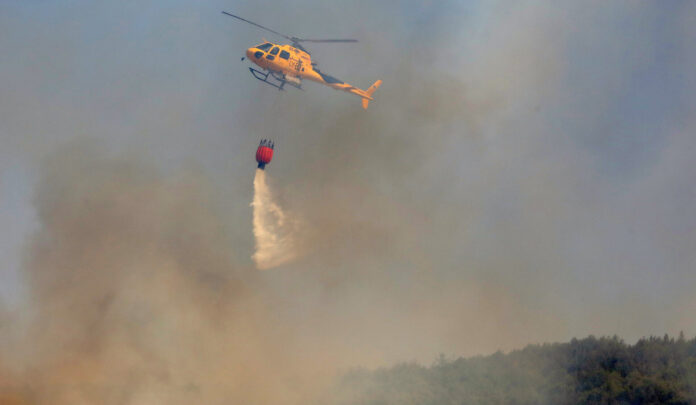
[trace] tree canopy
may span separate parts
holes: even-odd
[[[449,360],[442,356],[429,367],[411,363],[401,364],[387,369],[350,371],[341,379],[332,402],[344,405],[398,405],[531,404],[685,404],[696,403],[696,339],[686,341],[681,333],[677,339],[668,336],[643,338],[632,346],[617,337],[589,337],[564,343],[533,345],[505,354],[499,352],[492,355]]]

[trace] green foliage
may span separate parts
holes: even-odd
[[[345,405],[425,405],[502,404],[696,404],[696,339],[686,341],[681,333],[677,340],[666,336],[645,338],[630,346],[616,336],[597,338],[593,336],[563,344],[534,345],[506,354],[498,353],[488,356],[448,360],[441,355],[430,368],[414,364],[403,364],[390,368],[373,371],[359,370],[346,374],[337,388],[336,397],[330,402]]]

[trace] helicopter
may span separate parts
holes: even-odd
[[[285,84],[302,90],[300,80],[304,79],[316,82],[332,88],[354,94],[362,98],[362,108],[367,109],[370,100],[374,100],[372,96],[383,81],[378,80],[366,90],[360,89],[322,72],[316,67],[317,63],[312,61],[309,52],[302,46],[302,42],[318,43],[322,42],[335,43],[343,43],[358,42],[354,39],[304,39],[286,35],[222,10],[222,13],[265,30],[289,40],[291,44],[282,45],[267,41],[246,50],[246,58],[263,70],[256,69],[249,67],[250,72],[257,79],[280,90],[284,90]]]

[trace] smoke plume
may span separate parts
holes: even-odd
[[[258,269],[269,269],[286,263],[297,257],[298,253],[295,237],[298,226],[298,220],[284,212],[274,199],[266,179],[266,174],[264,170],[257,168],[254,180],[254,195],[252,204],[253,210],[253,230],[256,246],[256,250],[252,257]]]
[[[232,244],[220,222],[221,212],[214,202],[214,193],[206,177],[193,169],[166,176],[133,156],[111,156],[90,143],[74,142],[52,154],[45,162],[35,200],[41,225],[30,244],[25,270],[31,292],[31,308],[26,310],[27,325],[0,318],[2,336],[0,374],[0,397],[37,404],[68,405],[95,404],[152,404],[229,403],[230,399],[255,403],[295,403],[305,396],[307,377],[316,373],[318,364],[310,360],[301,363],[292,355],[297,350],[288,329],[255,271],[238,264],[230,248]],[[22,340],[9,339],[17,332]]]
[[[2,258],[0,300],[12,301],[0,309],[0,399],[33,404],[254,403],[307,403],[332,375],[349,366],[377,367],[410,360],[427,363],[440,353],[467,356],[517,348],[532,342],[567,341],[575,336],[617,334],[630,341],[649,334],[694,334],[696,240],[694,138],[696,8],[689,2],[494,2],[480,1],[330,2],[299,0],[286,8],[271,0],[239,1],[231,12],[282,32],[303,37],[338,36],[361,40],[354,46],[312,45],[312,57],[324,71],[362,89],[381,78],[384,82],[365,112],[358,98],[306,82],[304,91],[278,92],[251,78],[239,58],[251,44],[260,43],[264,33],[219,14],[230,2],[180,1],[163,8],[161,1],[111,2],[0,2],[0,47],[13,57],[0,58],[0,218]],[[257,139],[269,135],[283,145],[283,158],[274,161],[266,219],[275,245],[261,245],[250,227],[257,205],[249,206],[254,191],[250,178]],[[281,271],[257,271],[252,255],[257,246],[270,257],[287,259]],[[18,263],[14,282],[5,263]],[[100,146],[91,145],[77,135],[98,139]],[[302,218],[300,233],[288,218]]]

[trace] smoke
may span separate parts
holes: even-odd
[[[220,226],[221,213],[215,202],[215,193],[204,175],[192,169],[165,175],[133,156],[111,156],[91,142],[75,141],[50,155],[45,162],[35,200],[41,225],[29,245],[24,268],[31,294],[31,308],[25,310],[27,325],[2,319],[2,366],[10,369],[0,385],[0,392],[8,398],[22,398],[33,404],[149,404],[228,403],[230,398],[251,403],[295,403],[306,396],[308,377],[322,369],[311,360],[300,363],[293,355],[295,344],[283,320],[277,320],[277,308],[253,270],[237,264],[226,230]],[[311,378],[313,388],[323,379]],[[9,340],[16,332],[21,339]]]
[[[283,211],[273,198],[269,185],[266,180],[266,174],[264,170],[257,168],[254,180],[254,195],[252,204],[253,210],[253,231],[256,243],[256,249],[252,257],[258,269],[269,269],[291,261],[297,257],[299,253],[295,236],[298,231],[299,221]]]
[[[78,2],[68,9],[55,2],[3,4],[0,44],[15,56],[1,60],[0,133],[4,156],[15,155],[30,174],[25,189],[35,189],[34,201],[22,208],[37,214],[37,224],[16,256],[22,258],[20,303],[0,317],[0,375],[12,396],[30,403],[305,403],[343,368],[383,366],[400,361],[428,362],[438,354],[473,355],[591,334],[619,334],[629,340],[648,334],[694,333],[693,312],[694,215],[693,114],[694,97],[693,6],[622,2],[573,5],[554,2],[358,2],[345,5],[305,0],[282,12],[269,0],[240,3],[236,13],[290,35],[358,37],[362,42],[353,47],[314,46],[311,50],[321,69],[362,89],[377,79],[385,80],[366,112],[358,98],[308,83],[304,92],[273,92],[247,75],[237,56],[263,34],[218,15],[229,3],[178,2],[163,10],[159,2]],[[265,228],[285,250],[264,249],[248,224],[257,213],[250,176],[255,139],[270,134],[283,145],[283,159],[275,160]],[[255,272],[254,248],[277,258],[295,254],[278,272]],[[11,172],[3,178],[0,205],[22,183]],[[81,134],[103,141],[99,146],[65,140]],[[16,216],[16,207],[3,205],[0,215]],[[302,218],[298,228],[287,218]]]

